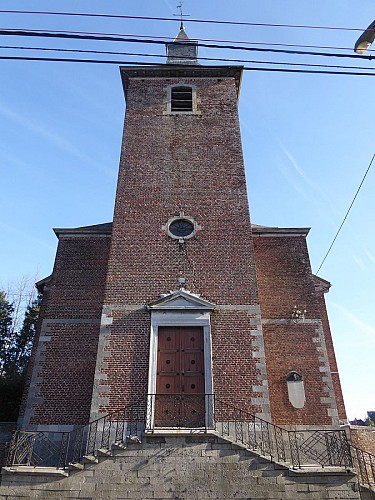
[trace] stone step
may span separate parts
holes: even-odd
[[[103,448],[97,450],[97,456],[104,457],[108,457],[112,456],[112,454],[111,450]]]
[[[68,469],[72,472],[84,470],[84,465],[80,463],[76,462],[72,463],[69,463]]]
[[[240,449],[242,449],[259,456],[261,460],[265,463],[269,463],[271,462],[275,464],[279,468],[283,469],[287,468],[288,469],[292,468],[292,464],[288,462],[283,461],[279,461],[269,455],[264,454],[260,448],[249,448],[244,444],[238,441],[232,436],[221,435],[220,433],[217,433],[217,436],[221,439],[230,443]]]
[[[112,445],[112,450],[125,450],[127,448],[127,444],[125,442],[119,441],[118,442],[114,442]]]
[[[48,467],[28,466],[18,465],[16,466],[3,467],[1,471],[1,475],[9,474],[13,474],[31,476],[37,475],[44,476],[60,476],[64,477],[68,476],[68,472],[65,469],[53,467]]]
[[[93,455],[85,455],[83,458],[83,463],[91,464],[98,463],[98,458]]]

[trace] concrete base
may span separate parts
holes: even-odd
[[[69,477],[56,477],[44,474],[5,471],[0,488],[0,498],[8,500],[24,498],[33,499],[55,499],[118,500],[122,499],[155,500],[289,500],[319,500],[338,499],[360,500],[360,495],[356,476],[350,471],[337,470],[311,469],[296,472],[277,464],[271,462],[218,437],[200,436],[158,436],[150,435],[143,437],[142,443],[129,443],[126,449],[115,448],[111,457],[98,457],[98,464],[85,464],[84,469],[70,474]]]

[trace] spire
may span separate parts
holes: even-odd
[[[180,11],[180,31],[183,30],[184,30],[183,17],[184,17],[183,10],[183,3],[181,0],[177,7]],[[175,13],[174,16],[177,16]]]
[[[167,58],[167,64],[187,64],[191,65],[194,64],[198,64],[198,45],[196,41],[191,41],[185,31],[183,17],[184,17],[183,10],[183,5],[182,0],[177,7],[180,11],[179,18],[180,16],[180,30],[173,42],[166,44]]]
[[[184,28],[183,20],[181,21],[180,30],[178,34],[175,38],[172,43],[166,43],[167,59],[167,64],[187,64],[191,65],[194,64],[198,64],[198,42],[190,40]]]

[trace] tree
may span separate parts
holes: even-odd
[[[365,421],[365,425],[371,427],[375,427],[375,423],[371,415],[370,416],[370,412],[368,412],[368,416]],[[372,411],[371,413],[373,413]]]
[[[15,370],[22,375],[24,375],[27,367],[31,352],[35,335],[37,322],[39,317],[40,307],[38,302],[35,301],[27,307],[24,318],[22,327],[13,338],[13,361]]]
[[[37,301],[32,302],[26,309],[22,325],[20,328],[15,328],[15,322],[14,309],[13,305],[9,303],[4,292],[0,292],[0,421],[13,421],[17,419],[19,408],[21,402],[27,366],[30,356],[36,329],[36,325],[39,313],[39,305]],[[17,310],[16,317],[20,313]]]
[[[11,354],[10,349],[12,343],[13,323],[13,317],[14,309],[12,304],[10,304],[4,292],[0,291],[0,376],[3,376],[6,372],[8,368],[10,361]]]

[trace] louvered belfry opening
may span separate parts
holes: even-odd
[[[193,112],[193,101],[192,88],[187,86],[179,86],[177,87],[173,87],[171,91],[171,111],[182,112]]]

